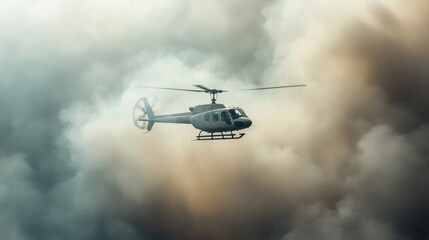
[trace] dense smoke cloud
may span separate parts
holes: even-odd
[[[337,1],[234,1],[206,2],[186,0],[169,3],[154,1],[44,1],[34,2],[22,0],[6,3],[0,10],[0,67],[2,76],[0,82],[0,235],[5,239],[367,239],[428,239],[429,206],[428,148],[429,134],[427,96],[429,72],[425,66],[429,59],[427,2],[423,1],[360,1],[356,4]],[[220,95],[220,102],[243,107],[255,124],[240,141],[191,142],[197,131],[190,126],[156,124],[152,132],[144,134],[134,127],[130,117],[134,103],[143,95],[155,100],[155,113],[182,112],[195,104],[208,101],[208,96],[142,90],[133,86],[140,84],[180,87],[198,84],[227,89],[294,83],[308,83],[308,88],[279,91]]]

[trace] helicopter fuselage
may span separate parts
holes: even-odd
[[[253,122],[249,119],[241,108],[221,108],[196,114],[190,117],[191,124],[196,128],[203,131],[211,133],[214,132],[221,132],[234,131],[244,129],[250,127]]]
[[[252,122],[241,108],[237,107],[226,107],[222,104],[214,104],[216,103],[199,105],[189,108],[190,112],[161,115],[155,115],[152,110],[146,99],[142,97],[145,107],[145,113],[148,118],[137,118],[136,127],[138,122],[148,122],[147,130],[150,131],[154,124],[155,123],[167,123],[188,124],[192,124],[197,129],[210,133],[235,131],[251,127]]]

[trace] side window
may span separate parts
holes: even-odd
[[[232,110],[229,110],[230,114],[233,119],[235,119],[239,116],[237,116],[234,109],[230,109]]]
[[[212,113],[212,120],[214,121],[218,121],[219,119],[219,115],[216,113]]]
[[[204,120],[207,121],[211,120],[210,119],[210,114],[208,113],[207,112],[204,116]]]
[[[223,111],[221,114],[221,120],[225,122],[229,125],[231,124],[231,121],[228,114],[226,113],[228,112]]]

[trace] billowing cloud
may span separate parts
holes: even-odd
[[[33,2],[21,0],[8,3],[0,11],[0,67],[2,76],[0,82],[0,212],[0,233],[6,239],[381,239],[423,239],[428,237],[428,151],[426,146],[429,139],[427,95],[429,73],[425,66],[428,59],[427,2],[416,0],[405,4],[394,0],[346,3],[336,0],[323,1],[234,1],[206,2],[185,0],[169,3],[154,1],[45,1]],[[184,112],[189,107],[209,100],[207,95],[142,90],[133,86],[140,84],[179,87],[201,84],[217,88],[232,89],[305,82],[307,88],[236,94],[224,93],[219,96],[219,102],[243,107],[254,123],[245,137],[239,141],[191,142],[197,132],[192,126],[156,124],[151,133],[144,134],[132,125],[131,115],[134,104],[143,94],[156,102],[155,113]]]

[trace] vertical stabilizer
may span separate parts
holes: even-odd
[[[148,124],[146,129],[149,131],[151,130],[155,122],[153,121],[155,116],[153,111],[147,99],[148,98],[143,98],[143,101],[145,106],[145,110],[148,117]]]

